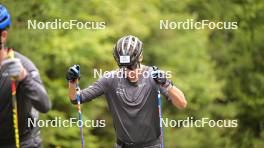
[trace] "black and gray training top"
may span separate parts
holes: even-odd
[[[47,112],[51,108],[51,104],[49,100],[45,89],[40,78],[38,70],[30,60],[24,56],[16,52],[14,57],[20,59],[22,64],[29,74],[21,81],[17,83],[17,88],[16,92],[18,112],[18,118],[20,141],[22,142],[32,137],[32,133],[33,129],[37,133],[36,128],[31,127],[27,126],[29,118],[38,118],[38,112]],[[12,106],[11,83],[11,79],[7,76],[2,73],[0,68],[0,145],[2,146],[7,145],[11,145],[15,143],[14,132]]]
[[[89,101],[99,96],[104,94],[106,97],[109,109],[112,115],[115,128],[116,135],[118,139],[124,142],[133,143],[142,143],[155,140],[160,136],[160,122],[158,110],[158,100],[157,102],[158,89],[160,89],[161,93],[168,98],[168,92],[163,88],[156,84],[152,77],[143,77],[142,74],[136,85],[130,82],[125,78],[118,77],[116,71],[111,71],[114,77],[110,77],[105,75],[100,78],[94,83],[86,89],[81,90],[81,99],[82,103]],[[144,71],[150,74],[153,70],[152,67],[145,66]],[[76,104],[76,100],[71,102]]]

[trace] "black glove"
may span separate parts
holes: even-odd
[[[80,66],[78,65],[72,65],[74,66],[70,67],[68,71],[67,70],[66,78],[68,81],[73,82],[77,79],[80,79]]]
[[[169,87],[167,86],[172,85],[172,82],[166,78],[166,76],[165,72],[161,71],[155,66],[153,66],[153,70],[155,70],[150,74],[152,74],[152,78],[154,79],[156,83],[164,87]]]

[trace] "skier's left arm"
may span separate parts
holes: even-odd
[[[49,111],[51,107],[51,102],[49,101],[47,93],[40,78],[39,74],[37,70],[29,71],[25,70],[27,74],[24,79],[20,81],[18,87],[18,91],[20,91],[23,98],[27,99],[31,99],[30,100],[34,108],[43,113],[45,113]]]
[[[51,108],[51,104],[48,98],[47,92],[46,91],[40,78],[39,72],[38,71],[34,64],[27,58],[19,54],[15,54],[15,58],[11,59],[12,58],[5,59],[1,64],[1,69],[11,77],[15,77],[17,82],[17,91],[18,99],[29,99],[31,102],[33,107],[39,111],[45,113]]]
[[[172,81],[168,80],[166,77],[165,73],[159,70],[154,70],[152,76],[153,74],[153,78],[156,82],[156,83],[160,85],[159,88],[160,86],[161,93],[165,95],[170,101],[171,99],[172,104],[178,108],[179,109],[183,109],[187,106],[187,102],[183,93],[181,90],[174,86],[173,85]]]
[[[165,88],[163,89],[166,89],[169,98],[173,104],[175,106],[180,109],[182,109],[186,108],[187,104],[187,102],[183,93],[181,90],[171,84],[168,85],[170,86],[160,86]]]

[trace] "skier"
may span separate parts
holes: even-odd
[[[104,94],[106,97],[110,112],[111,112],[116,134],[116,140],[115,148],[137,148],[150,147],[155,148],[163,147],[161,139],[160,121],[158,109],[158,99],[156,99],[159,95],[159,90],[172,104],[180,109],[186,108],[187,102],[183,93],[178,88],[174,86],[172,82],[166,78],[165,72],[159,70],[155,67],[150,67],[142,64],[143,56],[143,43],[136,37],[131,35],[127,35],[118,40],[113,50],[113,55],[120,69],[111,71],[110,75],[105,75],[101,77],[94,83],[90,86],[80,91],[80,95],[81,103],[87,102],[92,100],[95,98]],[[69,82],[69,98],[73,104],[77,104],[76,95],[76,83],[80,78],[80,65],[74,65],[68,69],[66,78]]]
[[[28,119],[38,119],[38,112],[46,113],[51,108],[51,104],[49,100],[45,89],[40,78],[39,73],[37,69],[33,63],[26,57],[10,48],[6,48],[6,43],[8,34],[8,30],[7,30],[11,23],[10,15],[7,10],[3,5],[0,5],[0,33],[1,37],[0,42],[0,147],[7,148],[21,147],[24,148],[36,148],[40,147],[41,143],[40,133],[40,129],[37,127],[28,126]],[[14,81],[16,86],[16,113],[17,113],[14,117],[13,113],[13,109],[11,89],[11,81]],[[17,124],[14,124],[13,119],[17,119],[16,123],[18,122],[17,131],[20,133],[15,134],[15,129],[14,128]],[[15,58],[9,58],[13,56]]]

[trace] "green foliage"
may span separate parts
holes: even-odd
[[[174,84],[185,93],[189,105],[184,111],[178,111],[170,104],[164,103],[164,116],[173,119],[184,119],[188,116],[197,118],[208,117],[212,119],[239,119],[239,128],[166,128],[165,147],[264,147],[264,73],[264,47],[263,40],[264,2],[259,0],[224,0],[220,1],[206,0],[188,0],[184,1],[176,0],[151,0],[120,1],[116,0],[110,1],[95,0],[87,1],[76,1],[64,0],[50,1],[46,0],[40,1],[25,1],[5,0],[1,2],[9,9],[12,17],[12,26],[9,31],[8,45],[30,58],[36,65],[40,71],[41,76],[48,91],[53,107],[49,113],[41,115],[41,119],[53,119],[58,116],[66,119],[77,116],[76,107],[70,104],[67,94],[67,83],[65,79],[65,73],[68,67],[77,63],[81,65],[82,69],[81,87],[85,88],[94,81],[92,68],[101,68],[105,70],[110,70],[117,67],[112,56],[112,49],[117,39],[124,35],[131,34],[138,36],[144,41],[144,65],[155,65],[165,70],[172,70]],[[115,140],[114,130],[111,116],[107,108],[107,104],[103,96],[91,102],[83,105],[84,119],[106,119],[106,128],[84,128],[87,147],[112,147]],[[159,30],[159,19],[184,20],[191,18],[195,20],[208,19],[212,21],[236,21],[240,24],[237,30]],[[73,19],[84,21],[106,21],[106,30],[27,30],[27,20],[52,21],[57,18],[67,21]],[[80,147],[81,142],[78,128],[42,128],[42,134],[44,147]]]

